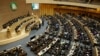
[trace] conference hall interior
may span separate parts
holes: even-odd
[[[0,56],[100,56],[100,0],[0,0],[0,39]]]

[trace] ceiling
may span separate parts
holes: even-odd
[[[95,8],[100,9],[100,1],[98,2],[95,1],[90,4],[88,3],[82,3],[69,1],[64,2],[66,1],[60,1],[48,0],[26,0],[26,3],[42,3],[55,4],[59,4],[70,5],[83,7]],[[95,3],[94,4],[94,2],[95,2]]]

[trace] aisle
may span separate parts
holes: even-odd
[[[31,31],[29,36],[25,37],[25,38],[15,42],[4,45],[0,46],[0,51],[14,47],[19,46],[17,45],[21,45],[23,49],[27,52],[28,55],[26,56],[36,56],[36,55],[32,53],[34,52],[31,52],[29,47],[26,46],[26,42],[30,41],[30,37],[35,36],[33,35],[38,35],[44,33],[45,30],[47,25],[47,21],[44,21],[44,25],[38,30],[33,30]]]

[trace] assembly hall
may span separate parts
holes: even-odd
[[[1,4],[0,11],[0,56],[100,56],[100,0],[0,0],[0,6]]]

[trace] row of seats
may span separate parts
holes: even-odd
[[[48,47],[49,48],[48,46],[50,46],[51,48],[50,49],[48,49],[48,51],[46,52],[46,54],[43,55],[46,55],[46,54],[53,55],[53,54],[49,54],[49,52],[48,52],[49,50],[53,50],[53,49],[51,49],[51,48],[54,48],[56,44],[56,43],[58,44],[63,44],[63,41],[67,42],[64,39],[59,40],[60,42],[58,42],[58,41],[53,45],[54,47],[52,47],[52,45],[50,46],[50,44],[54,44],[52,43],[53,41],[57,41],[54,38],[57,37],[57,34],[59,34],[57,32],[59,32],[59,22],[56,20],[55,17],[52,16],[46,16],[52,23],[48,25],[51,27],[49,28],[49,33],[48,34],[47,33],[41,37],[39,37],[39,38],[35,36],[32,37],[30,42],[28,42],[27,46],[30,46],[31,45],[31,50],[36,54],[38,55],[39,52],[44,49]],[[38,45],[37,44],[35,45],[35,43],[34,42],[36,41],[36,43],[40,43]],[[61,45],[58,45],[61,46],[61,48],[64,48]],[[47,34],[48,35],[48,37],[45,36]],[[33,41],[33,39],[35,39],[36,38],[36,40]],[[67,48],[67,46],[69,46],[69,45],[66,46],[65,44],[66,48]],[[46,40],[45,38],[47,38]],[[38,39],[40,39],[39,41]],[[61,55],[63,55],[62,53]],[[69,42],[67,43],[68,44]],[[60,50],[57,50],[60,51]],[[52,20],[52,19],[54,19]],[[45,43],[45,42],[47,42]],[[61,49],[61,50],[63,50]],[[64,52],[62,51],[62,52]],[[55,54],[57,54],[55,53]],[[52,21],[53,21],[53,22]],[[37,39],[38,38],[38,39]],[[34,43],[34,44],[33,43]],[[34,47],[35,47],[35,48]],[[66,51],[65,51],[66,52]],[[64,53],[65,54],[65,53]],[[66,55],[65,56],[66,56]]]
[[[71,40],[72,38],[72,34],[73,36],[72,29],[70,24],[66,19],[66,18],[61,17],[63,16],[58,15],[54,16],[58,19],[60,19],[60,20],[62,24],[63,25],[61,25],[63,29],[62,32],[62,34],[58,37],[66,38],[64,39]]]
[[[74,52],[73,56],[93,56],[92,53],[92,48],[91,47],[83,46],[79,45],[81,46],[77,46]]]
[[[31,16],[29,14],[25,14],[27,15],[19,16],[13,19],[2,25],[3,29],[6,29],[7,27],[12,25],[20,20],[21,20],[26,17]]]
[[[62,22],[61,19],[63,19],[59,16],[58,15],[54,15],[53,17],[50,18],[48,17],[52,23],[51,28],[55,24],[54,28],[56,28],[58,32],[60,30],[61,27],[63,30],[62,30],[63,32],[61,32],[61,35],[58,38],[60,38],[60,40],[58,40],[55,44],[55,45],[54,45],[48,50],[45,55],[49,54],[50,56],[66,56],[67,55],[67,52],[69,50],[70,42],[66,40],[71,38],[70,37],[69,38],[67,36],[65,36],[66,35],[66,32],[68,33],[67,31],[68,29],[66,30],[66,28],[64,28],[66,26],[67,27],[67,25],[66,25],[67,23],[66,22]],[[59,21],[60,20],[60,22],[57,23],[53,23],[54,21]],[[56,33],[56,37],[57,37],[57,33]],[[50,31],[50,34],[52,31]],[[64,32],[65,32],[65,35],[64,35]],[[52,34],[51,36],[55,34]],[[65,19],[64,21],[66,21]],[[66,23],[65,25],[64,23]],[[50,28],[50,30],[52,29]],[[58,20],[58,19],[60,19]],[[62,23],[60,24],[60,23]],[[55,20],[56,19],[56,20]],[[64,25],[63,25],[64,24]],[[65,29],[65,30],[64,29]],[[70,30],[69,30],[70,31]],[[54,32],[54,31],[53,31]]]
[[[98,47],[98,56],[100,56],[100,47]]]
[[[25,23],[32,19],[33,18],[28,18],[30,19],[25,20],[22,22],[17,26],[16,25],[15,31],[17,32],[21,30],[21,28],[23,25]]]
[[[95,37],[96,35],[98,39],[99,37],[99,33],[100,29],[98,28],[100,28],[100,24],[99,21],[97,21],[90,17],[82,15],[76,15],[78,16],[72,16],[77,18],[75,19],[77,19],[83,23],[85,25],[83,26],[88,26],[88,27],[94,35]],[[69,15],[72,17],[70,14],[66,14]]]
[[[46,16],[46,19],[47,17],[50,22],[49,21],[48,26],[51,27],[47,30],[49,30],[48,34],[49,32],[49,35],[54,36],[56,36],[58,32],[56,31],[59,31],[60,28],[58,27],[60,26],[59,22],[56,20],[57,19],[52,16],[48,16],[50,15]]]
[[[67,54],[68,49],[69,51],[70,42],[66,40],[69,39],[66,37],[64,38],[62,35],[62,34],[57,38],[59,38],[61,39],[57,41],[46,53],[45,55],[44,53],[44,56],[47,55],[53,56],[51,55],[56,56],[66,56]],[[64,29],[64,27],[61,21],[56,23],[53,22],[55,21],[55,22],[60,20],[61,19],[58,20],[59,17],[57,16],[47,16],[47,17],[51,22],[50,27],[49,31],[50,29],[49,34],[51,36],[55,36],[53,38],[57,37],[58,35],[59,34],[54,32],[56,32],[57,31],[53,29],[57,29],[58,32],[59,32],[60,28]],[[65,28],[65,32],[66,32],[66,28]],[[61,22],[62,25],[60,25]],[[55,49],[58,48],[58,50]],[[64,32],[61,32],[61,34],[62,33]],[[64,30],[61,30],[63,31],[64,31]],[[55,19],[56,19],[57,20],[55,20]],[[67,24],[67,23],[66,22],[66,24]],[[66,25],[65,24],[65,26],[66,26]],[[69,26],[69,25],[68,24],[68,26]],[[67,30],[68,30],[68,29],[67,28]],[[70,30],[69,29],[69,31],[70,31]],[[52,34],[51,35],[51,33],[52,33]],[[52,51],[53,51],[53,52],[52,53]],[[65,34],[66,34],[66,33],[65,33]],[[66,39],[66,38],[67,38],[67,39]]]
[[[82,31],[84,30],[80,28],[82,27],[78,27],[80,26],[76,23],[75,24],[75,20],[73,20],[73,23],[77,26],[75,26],[77,30],[78,38],[77,36],[79,43],[80,41],[80,46],[77,46],[83,48],[86,50],[81,49],[83,50],[80,49],[80,48],[76,51],[78,51],[80,52],[76,54],[79,56],[81,56],[79,55],[84,56],[92,56],[92,51],[91,53],[92,49],[92,46],[88,36],[87,36],[86,32]],[[87,47],[87,45],[91,48],[85,48],[86,45]],[[86,51],[90,53],[85,53]],[[81,45],[81,43],[83,44],[85,45]],[[90,49],[90,51],[87,50]]]
[[[64,17],[65,15],[68,19],[68,15],[71,16],[70,18],[76,17],[74,18],[77,19],[84,24],[83,27],[86,26],[89,28],[95,37],[97,42],[99,42],[94,46],[99,46],[100,49],[100,42],[99,44],[100,41],[98,41],[100,38],[100,32],[99,34],[100,29],[98,28],[100,28],[100,24],[99,21],[97,21],[90,17],[86,16],[79,15],[75,16],[70,15],[72,14],[67,14],[67,17],[65,14]],[[75,25],[77,25],[76,28],[79,28],[80,31],[80,28],[83,28],[78,25],[80,23],[77,23],[73,18],[72,20]],[[84,41],[87,42],[88,41],[89,44],[91,42],[89,40]],[[100,55],[99,54],[98,51],[96,54]],[[91,52],[90,52],[91,54],[93,53]],[[91,51],[93,51],[92,49]],[[80,27],[77,27],[78,26]],[[85,30],[84,29],[84,31],[85,31]],[[82,32],[82,31],[81,30],[81,32]],[[82,36],[82,38],[83,38],[83,37]],[[91,45],[91,47],[92,47],[92,46]],[[91,56],[91,55],[90,54],[90,56]]]
[[[28,31],[33,28],[33,26],[34,22],[31,22],[27,24],[25,28],[26,31]]]
[[[80,28],[80,26],[78,27],[78,24],[75,23],[74,24],[76,24],[76,26],[74,26],[78,28],[78,31],[79,31],[79,35],[81,35],[81,36],[79,36],[80,38],[79,39],[80,41],[79,42],[81,42],[82,41],[82,45],[84,42],[86,42],[86,41],[89,42],[88,44],[91,44],[86,34],[86,36],[84,35],[85,32]],[[65,33],[66,31],[69,30],[69,33],[68,34],[73,32],[68,27],[71,27],[68,25],[68,23],[66,23],[66,19],[65,18],[64,19],[60,16],[59,15],[55,16],[57,19],[60,19],[61,22],[62,22],[62,26],[65,27],[62,29],[65,30]],[[64,36],[62,35],[59,37],[64,38]],[[83,35],[81,35],[82,32],[81,31],[83,31],[84,33],[83,33]],[[92,55],[92,53],[88,54],[88,55]],[[68,43],[71,44],[70,42]],[[69,37],[71,37],[71,35]],[[84,40],[83,42],[82,40]],[[64,33],[64,32],[61,32]],[[67,36],[68,39],[68,36]],[[83,37],[80,37],[83,36]],[[71,40],[68,40],[71,41]],[[83,45],[86,46],[86,45]],[[64,26],[64,25],[66,25]],[[52,29],[50,28],[52,30]],[[51,18],[50,19],[51,19]],[[65,22],[64,21],[65,21]],[[51,25],[52,26],[52,25]],[[68,26],[67,26],[68,25]],[[81,38],[82,38],[82,39]],[[87,44],[87,43],[86,43]],[[91,47],[91,46],[90,46]],[[56,52],[55,52],[56,53]],[[55,56],[56,56],[56,55]]]
[[[67,54],[67,53],[69,46],[69,42],[65,42],[67,41],[63,39],[60,39],[60,40],[56,42],[56,44],[51,47],[46,53],[45,56],[48,54],[51,56],[66,56]]]
[[[83,44],[84,45],[81,47],[85,48],[83,47],[89,45],[89,47],[93,47],[91,45],[91,43],[88,36],[87,35],[85,31],[80,25],[79,23],[72,19],[70,19],[74,17],[70,16],[72,17],[68,16],[65,16],[65,15],[62,17],[69,18],[67,17],[71,18],[68,20],[72,20],[71,21],[74,25],[72,26],[75,26],[77,31],[78,32],[76,32],[78,37],[77,38],[79,44]],[[76,52],[78,56],[82,55],[83,56],[85,55],[85,52],[84,54],[84,55],[80,54]],[[88,56],[92,55],[92,53],[88,53],[90,54],[86,54],[88,55],[90,55]],[[80,52],[84,52],[84,51],[85,50],[81,50]],[[76,54],[72,54],[75,56],[76,56]],[[78,47],[80,47],[79,45]],[[78,51],[80,50],[76,50]],[[76,49],[77,49],[77,48],[76,47]],[[92,51],[92,48],[91,49]]]
[[[0,56],[27,56],[27,54],[20,45],[6,50],[4,50],[0,52]]]
[[[77,35],[78,35],[77,39],[81,42],[85,44],[90,45],[90,43],[91,45],[90,40],[87,34],[83,28],[81,26],[80,28],[79,22],[78,24],[75,20],[71,20],[75,27],[76,27],[77,31]]]
[[[53,39],[49,37],[45,37],[47,36],[45,35],[41,36],[37,36],[29,41],[27,44],[28,47],[30,47],[30,50],[34,52],[36,54],[37,54],[43,49],[49,45],[53,40]]]
[[[81,18],[83,19],[77,19],[79,20],[87,26],[88,26],[88,27],[91,31],[95,37],[96,41],[99,43],[96,44],[100,46],[100,40],[99,42],[100,39],[100,23],[93,19],[86,16],[82,17],[83,16],[76,16]]]

